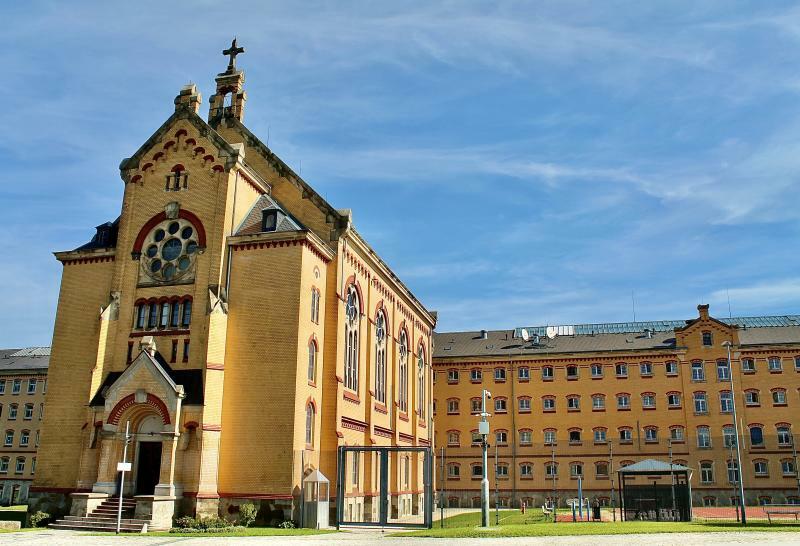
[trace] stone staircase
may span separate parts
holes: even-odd
[[[54,523],[49,524],[49,528],[88,531],[102,531],[115,532],[116,528],[119,502],[119,498],[108,498],[87,516],[74,516],[68,515]],[[147,524],[147,530],[159,531],[164,529],[152,527],[150,520],[138,519],[134,517],[136,502],[133,498],[123,498],[121,528],[121,532],[142,532],[144,525]]]

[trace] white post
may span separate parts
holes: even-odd
[[[487,417],[489,415],[486,409],[486,399],[491,397],[491,393],[484,389],[482,392],[482,402],[481,421],[479,424],[479,431],[482,435],[482,451],[483,475],[481,483],[481,527],[489,527],[489,504],[490,500],[489,495],[488,464],[488,436],[489,430]]]
[[[744,494],[742,461],[739,437],[739,424],[737,420],[736,403],[736,393],[734,385],[733,370],[731,355],[731,349],[732,343],[727,340],[721,344],[726,347],[727,351],[729,373],[730,381],[732,404],[732,415],[734,422],[736,436],[737,462],[739,482],[739,492],[741,508],[741,522],[744,527],[746,524],[746,506]]]
[[[118,465],[121,472],[119,497],[118,508],[116,533],[119,534],[121,531],[122,510],[123,502],[124,482],[125,472],[127,468],[127,450],[130,439],[129,428],[131,422],[127,421],[125,434],[122,463]]]

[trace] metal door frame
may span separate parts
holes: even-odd
[[[411,447],[389,446],[384,447],[370,446],[339,446],[337,455],[336,508],[336,525],[337,531],[341,525],[354,526],[377,527],[412,528],[432,529],[433,497],[433,486],[432,482],[433,464],[433,450],[430,446]],[[391,452],[404,453],[423,453],[423,495],[424,523],[389,523],[388,519],[389,511],[389,494],[388,487],[389,483],[388,468],[389,456]],[[346,474],[345,461],[348,452],[367,453],[377,452],[379,456],[379,522],[359,522],[343,521],[344,510],[343,505]]]

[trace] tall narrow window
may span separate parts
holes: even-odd
[[[399,342],[399,386],[398,403],[400,411],[404,412],[408,411],[408,340],[405,330],[401,330]]]
[[[165,302],[161,304],[160,323],[160,327],[165,329],[168,325],[169,319],[169,303]]]
[[[345,357],[345,372],[344,383],[346,388],[357,392],[359,388],[359,358],[360,304],[358,293],[354,286],[350,286],[347,293],[345,307],[346,321],[345,330],[346,344],[345,348],[346,352]]]
[[[149,311],[148,328],[155,328],[158,323],[158,313],[159,307],[157,303],[154,302],[149,305]]]
[[[189,357],[190,344],[190,340],[186,339],[185,338],[183,345],[183,361],[186,362],[188,361]]]
[[[317,324],[319,323],[319,312],[320,292],[317,288],[312,288],[311,301],[311,321]]]
[[[425,382],[425,360],[424,347],[420,344],[418,351],[418,379],[417,398],[418,414],[421,420],[425,417],[425,399],[426,395]]]
[[[376,346],[375,350],[376,358],[376,373],[375,386],[376,400],[381,403],[386,404],[386,384],[387,380],[386,361],[386,318],[381,310],[377,315],[375,321],[375,342]]]
[[[142,303],[137,306],[136,328],[140,329],[145,327],[146,317],[148,305],[144,303]]]
[[[192,304],[192,300],[186,300],[183,304],[183,309],[182,326],[187,327],[189,326],[191,322]]]
[[[173,339],[175,340],[172,340],[171,355],[170,362],[172,363],[176,362],[177,358],[178,350],[178,340]]]
[[[317,348],[316,343],[313,339],[309,342],[308,349],[308,382],[315,382],[316,374]]]
[[[174,328],[179,326],[181,314],[180,313],[180,305],[178,301],[173,301],[172,305],[171,312],[170,326]]]
[[[305,442],[307,446],[312,446],[314,442],[314,425],[315,415],[314,408],[313,404],[309,403],[306,408],[306,419],[305,438]]]

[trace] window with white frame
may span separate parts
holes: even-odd
[[[707,402],[706,393],[702,392],[696,392],[693,394],[694,402],[694,412],[697,414],[703,414],[707,413],[708,409]]]
[[[34,406],[32,403],[26,403],[24,406],[24,412],[23,416],[24,420],[33,420]]]
[[[776,356],[768,357],[768,368],[770,372],[782,371],[782,365],[781,358]]]
[[[577,378],[579,374],[578,371],[578,366],[574,365],[568,365],[566,368],[566,374],[567,378],[572,379],[573,379]]]
[[[555,409],[555,397],[549,396],[543,398],[543,411],[554,411]]]
[[[732,393],[729,391],[722,391],[719,393],[720,405],[720,411],[723,413],[728,413],[732,412],[733,402]]]
[[[306,413],[305,436],[305,442],[307,446],[312,446],[314,443],[314,432],[315,416],[315,412],[313,404],[309,403],[306,407]]]
[[[460,477],[460,465],[457,463],[448,463],[448,477],[451,478],[456,479]]]
[[[606,461],[595,462],[595,473],[596,477],[601,478],[607,478],[609,475],[609,465]]]
[[[456,369],[452,369],[448,370],[448,382],[451,383],[457,383],[459,380],[459,371]],[[405,331],[401,332],[401,336],[405,333],[403,332]]]
[[[644,431],[645,431],[645,442],[654,442],[658,441],[658,429],[655,427],[646,427]]]
[[[309,341],[308,348],[308,358],[307,381],[314,383],[316,378],[317,358],[317,348],[316,343],[313,339]]]
[[[774,389],[772,393],[773,404],[778,405],[786,405],[786,391],[782,389]]]
[[[665,373],[668,375],[676,375],[678,372],[678,363],[675,361],[667,361],[665,364]]]
[[[14,420],[17,418],[18,412],[18,405],[16,404],[10,404],[9,406],[9,410],[8,419],[10,420]]]
[[[448,434],[448,446],[458,446],[460,443],[460,433],[457,431],[449,431]]]
[[[484,476],[483,475],[483,466],[479,463],[475,463],[471,465],[472,477],[476,478]]]
[[[615,375],[618,377],[627,377],[628,373],[627,363],[617,363],[615,366]]]
[[[504,368],[495,368],[494,372],[494,376],[495,380],[501,382],[506,380],[506,369]]]
[[[607,432],[605,428],[597,428],[593,430],[594,436],[594,442],[599,443],[605,443],[607,440]]]
[[[424,419],[426,415],[426,363],[424,346],[421,343],[418,348],[417,363],[417,414],[420,419]]]
[[[680,393],[675,392],[667,393],[667,400],[668,406],[673,408],[681,406],[681,397]]]
[[[777,439],[779,446],[785,447],[792,445],[792,435],[789,426],[779,426],[776,428],[777,432]]]
[[[526,381],[530,379],[530,371],[528,367],[520,367],[518,370],[518,376],[519,380],[521,380]]]
[[[521,463],[519,469],[520,467],[520,476],[523,478],[532,478],[533,474],[533,468],[532,464],[528,463]]]
[[[627,428],[621,428],[618,430],[619,434],[619,438],[622,443],[630,443],[632,440],[632,429],[625,427]]]
[[[782,475],[795,476],[795,467],[794,463],[792,459],[782,459],[781,462]]]
[[[20,447],[28,447],[30,439],[30,431],[28,430],[22,430],[20,434],[20,438],[19,443]]]
[[[547,462],[545,465],[545,473],[546,477],[551,478],[557,476],[558,472],[558,467],[557,463]]]
[[[593,410],[601,410],[605,409],[605,396],[601,394],[592,395],[592,406]]]
[[[655,393],[642,393],[642,407],[645,409],[655,409],[656,405]]]
[[[504,463],[501,463],[496,466],[496,476],[499,478],[507,478],[508,476],[508,464]]]
[[[733,459],[727,461],[727,472],[728,482],[732,484],[738,483],[739,479],[739,470],[737,461]]]
[[[0,395],[1,395],[5,394],[6,386],[6,380],[4,379],[0,379]]]
[[[496,438],[495,438],[497,445],[506,445],[508,442],[508,435],[507,431],[503,430],[499,430],[495,432],[495,434]]]
[[[576,411],[580,410],[580,396],[567,396],[567,406],[568,410],[572,411]]]
[[[498,398],[496,399],[495,400],[495,411],[501,413],[507,412],[507,399],[505,398]]]
[[[398,373],[398,406],[400,411],[404,413],[408,412],[409,381],[408,372],[409,344],[408,336],[405,329],[401,329],[398,342],[398,354],[399,358]],[[455,381],[458,381],[458,370],[450,370],[448,373],[448,381],[453,381],[452,377],[455,376]]]
[[[554,444],[556,441],[556,431],[554,430],[545,430],[543,433],[544,443],[547,444]]]
[[[569,442],[574,444],[579,443],[581,443],[582,440],[581,435],[581,430],[579,429],[573,429],[568,431],[569,433]]]
[[[591,374],[593,378],[598,378],[603,376],[603,366],[600,364],[591,364]]]
[[[794,359],[794,365],[796,370],[799,371],[800,371],[800,356],[795,356]]]
[[[531,403],[530,398],[520,398],[518,403],[519,405],[519,411],[524,412],[530,412],[531,408]]]
[[[543,366],[541,370],[542,379],[545,380],[552,380],[554,376],[553,366]]]
[[[9,457],[3,457],[1,458],[0,459],[0,473],[4,474],[8,473],[9,465]]]
[[[528,430],[522,430],[519,432],[520,444],[523,445],[530,445],[532,442],[532,431]]]
[[[760,403],[759,392],[756,390],[749,390],[745,392],[745,403],[748,405],[759,405]]]
[[[23,474],[25,469],[25,464],[26,460],[25,457],[17,457],[16,461],[15,472],[17,474]]]
[[[12,394],[19,394],[21,391],[21,379],[13,379],[12,384]]]
[[[736,445],[736,433],[734,427],[729,425],[723,427],[723,444],[725,448],[729,448]]]
[[[693,361],[691,365],[691,377],[693,381],[705,381],[705,376],[704,365],[702,361]]]
[[[711,448],[711,438],[710,431],[709,427],[705,426],[697,427],[697,442],[698,448]]]
[[[448,414],[455,414],[459,413],[459,400],[457,399],[451,399],[447,400],[447,410]]]
[[[643,376],[651,376],[653,372],[652,363],[648,362],[644,362],[640,363],[640,375]]]
[[[14,431],[12,430],[7,430],[5,434],[5,438],[4,445],[7,446],[11,446],[13,445],[14,435]]]
[[[755,362],[754,358],[743,358],[741,361],[742,370],[746,373],[751,373],[756,371]]]
[[[628,394],[616,394],[617,402],[617,408],[621,410],[626,410],[630,408],[630,398]]]
[[[676,426],[671,428],[670,429],[670,437],[671,441],[676,442],[684,442],[684,431],[683,427]]]
[[[474,382],[478,382],[482,380],[482,370],[478,368],[474,368],[470,370],[470,380]]]
[[[27,387],[27,394],[33,394],[36,392],[37,380],[37,379],[32,378],[28,380]]]
[[[578,462],[574,462],[570,464],[570,477],[578,477],[583,476],[583,464]]]
[[[755,475],[760,476],[768,476],[768,468],[767,461],[762,459],[754,460],[754,471]]]
[[[473,398],[470,400],[471,404],[471,413],[475,414],[480,413],[481,413],[482,409],[482,399],[480,398]]]
[[[704,461],[700,463],[700,479],[701,483],[714,483],[714,478],[713,463],[709,461]]]
[[[356,452],[351,452],[352,458],[352,472],[351,477],[352,479],[351,484],[357,487],[360,481],[360,452],[354,451]]]
[[[717,379],[720,381],[730,381],[730,367],[728,364],[727,360],[717,360]]]

